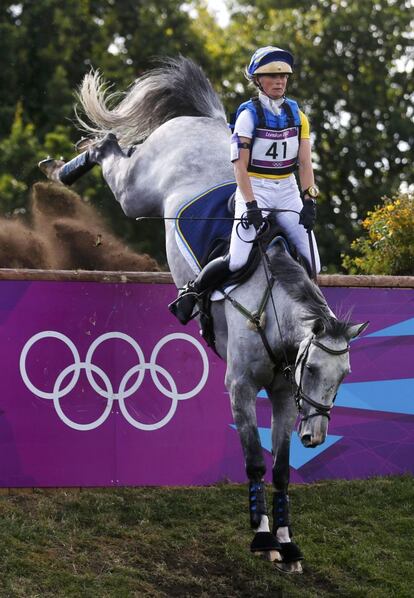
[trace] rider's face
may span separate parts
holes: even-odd
[[[261,85],[263,89],[264,93],[273,99],[278,99],[282,97],[285,93],[288,79],[288,74],[267,74],[263,75],[260,75],[259,78]]]

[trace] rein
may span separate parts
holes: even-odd
[[[306,394],[304,392],[302,388],[302,378],[311,344],[331,355],[338,356],[349,352],[350,348],[348,344],[344,349],[335,350],[318,341],[312,336],[295,367],[295,375],[299,364],[301,367],[299,380],[294,398],[299,412],[302,413],[302,402],[305,402],[315,408],[316,412],[307,416],[302,418],[302,421],[306,421],[312,417],[321,416],[326,416],[330,421],[330,412],[334,405],[336,394],[329,406],[314,400]]]

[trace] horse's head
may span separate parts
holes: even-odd
[[[318,320],[314,323],[312,334],[305,338],[300,345],[295,365],[295,380],[297,387],[295,398],[301,418],[299,426],[299,435],[303,445],[307,447],[314,447],[323,443],[326,438],[330,413],[333,406],[338,389],[343,379],[350,372],[349,349],[349,342],[363,331],[368,326],[368,322],[361,324],[351,324],[333,320],[330,326],[326,327],[322,321]]]

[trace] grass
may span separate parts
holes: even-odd
[[[290,491],[295,538],[306,556],[303,576],[283,576],[273,565],[252,556],[249,551],[251,533],[248,527],[247,490],[245,486],[228,484],[202,488],[138,488],[37,491],[30,494],[0,496],[0,597],[98,596],[103,597],[168,596],[193,597],[273,596],[283,598],[332,596],[357,597],[407,597],[413,595],[414,575],[411,558],[414,541],[413,503],[414,485],[411,475],[349,482],[335,481],[292,487]]]

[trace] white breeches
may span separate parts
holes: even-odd
[[[270,208],[294,210],[300,212],[303,206],[296,180],[293,174],[287,178],[279,179],[250,178],[254,195],[259,208]],[[231,271],[235,271],[244,266],[249,256],[256,233],[255,229],[252,225],[246,230],[239,226],[237,231],[235,230],[240,221],[235,220],[232,231],[229,251],[230,255],[229,267]],[[311,257],[308,234],[303,226],[299,224],[299,214],[287,212],[285,213],[276,213],[277,221],[290,243],[294,245],[299,253],[306,258],[311,266]],[[246,203],[237,187],[235,198],[235,219],[240,218],[242,214],[246,212]],[[320,260],[315,238],[312,232],[312,240],[314,248],[316,271],[320,273]],[[264,211],[263,216],[268,215]]]

